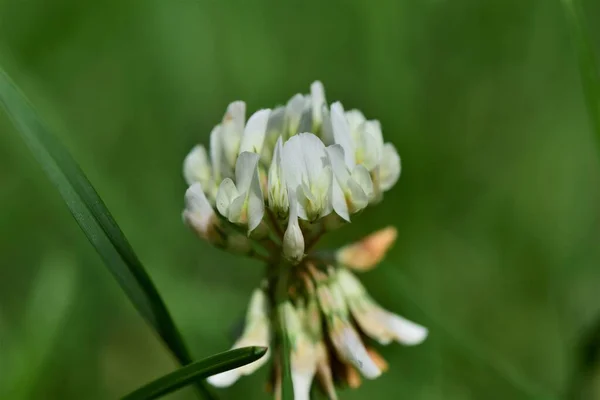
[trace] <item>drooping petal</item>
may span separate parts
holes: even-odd
[[[264,109],[256,112],[249,118],[244,130],[240,146],[239,152],[253,152],[260,155],[262,150],[264,140],[266,135],[267,125],[271,111],[270,109]]]
[[[294,396],[294,400],[310,400],[310,390],[315,373],[316,372],[301,372],[292,370],[292,380]]]
[[[388,311],[379,306],[369,295],[358,279],[350,272],[344,269],[339,269],[337,273],[337,282],[346,299],[348,305],[353,316],[360,327],[367,335],[385,345],[393,340],[406,345],[417,345],[424,341],[428,334],[428,330],[424,327]]]
[[[359,271],[367,271],[373,268],[379,264],[395,241],[397,237],[397,230],[392,225],[371,234],[356,242],[345,246],[339,249],[336,253],[336,261],[340,264],[351,269]]]
[[[290,356],[291,371],[294,394],[294,399],[309,400],[310,389],[317,367],[317,356],[314,344],[310,339],[304,329],[299,312],[288,300],[280,306],[279,310],[283,313],[283,317],[286,329],[285,331],[289,340],[291,353]]]
[[[352,139],[348,122],[344,113],[344,109],[340,102],[337,102],[331,105],[331,121],[335,143],[341,145],[344,151],[344,160],[346,165],[349,169],[353,169],[355,165],[355,145]]]
[[[379,182],[381,190],[386,191],[392,188],[399,178],[401,171],[401,160],[394,146],[390,143],[385,143],[383,150],[382,161],[380,166],[379,175]]]
[[[381,371],[370,357],[356,330],[348,322],[338,327],[330,327],[330,338],[338,356],[344,361],[349,363],[359,370],[363,376],[369,379],[374,379],[381,375]]]
[[[290,188],[288,198],[293,200],[289,204],[290,212],[288,226],[284,234],[282,250],[285,257],[293,263],[296,264],[300,262],[304,256],[305,244],[303,234],[298,222],[298,203],[294,191]]]
[[[191,185],[196,182],[202,183],[203,187],[208,187],[211,181],[212,175],[212,171],[206,150],[203,145],[196,145],[184,159],[184,176],[188,185]]]
[[[417,345],[423,342],[428,337],[428,329],[418,324],[398,315],[391,313],[387,313],[387,317],[389,329],[393,332],[395,339],[400,343],[407,345]]]
[[[342,290],[337,283],[333,282],[330,284],[318,282],[317,287],[317,295],[321,309],[326,317],[327,327],[327,331],[337,355],[341,360],[350,364],[357,368],[366,378],[373,379],[377,377],[382,373],[377,366],[369,356],[367,351],[358,334],[350,322],[347,307]]]
[[[239,340],[234,345],[232,349],[250,346],[255,346],[268,347],[270,338],[270,329],[268,315],[268,300],[265,294],[262,290],[256,289],[253,294],[247,311],[245,328]],[[219,387],[224,387],[229,386],[242,376],[248,375],[254,372],[268,361],[270,353],[270,348],[265,355],[258,360],[244,366],[209,377],[208,382],[213,385]]]

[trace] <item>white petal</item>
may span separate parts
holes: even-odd
[[[304,255],[305,244],[303,235],[298,222],[298,203],[294,191],[290,189],[288,197],[289,199],[293,199],[289,206],[290,212],[288,225],[283,238],[283,255],[294,263],[301,261]]]
[[[388,313],[389,322],[388,323],[390,329],[394,334],[396,340],[400,343],[407,345],[417,345],[423,342],[428,337],[428,329],[407,319],[392,313]]]
[[[236,157],[237,157],[245,122],[245,103],[242,101],[237,101],[229,104],[221,125],[222,129],[221,139],[226,161],[230,166],[234,166]]]
[[[204,185],[208,185],[211,179],[212,173],[205,146],[197,145],[189,153],[184,160],[184,177],[189,186],[196,182],[199,182]]]
[[[292,379],[294,396],[294,400],[310,400],[310,390],[315,373],[315,371],[309,372],[296,372],[292,369]]]
[[[240,373],[235,368],[234,370],[230,370],[207,378],[208,383],[215,387],[222,388],[231,386],[234,383],[240,378]]]
[[[322,116],[321,137],[323,141],[326,145],[330,145],[336,143],[333,134],[333,129],[329,110],[327,106],[323,104],[322,111]]]
[[[382,191],[386,191],[392,188],[399,178],[401,171],[401,163],[400,158],[394,146],[390,143],[385,143],[383,151],[382,162],[380,168],[379,183]]]
[[[284,131],[285,117],[285,108],[281,106],[276,108],[270,113],[267,125],[265,139],[263,144],[263,148],[261,156],[261,160],[267,165],[271,164],[274,147],[277,141]]]
[[[349,128],[352,133],[358,131],[361,126],[366,120],[366,119],[361,111],[354,109],[347,111],[345,113],[346,118],[348,122]]]
[[[335,143],[341,145],[344,150],[345,162],[348,168],[352,169],[355,164],[355,147],[352,139],[348,122],[345,116],[343,106],[338,102],[331,105],[331,121]]]
[[[351,363],[368,379],[374,379],[381,375],[381,371],[370,357],[358,335],[355,330],[348,325],[342,332],[341,336],[341,340],[337,345],[342,348],[337,349],[341,356]]]
[[[345,153],[343,147],[339,144],[327,146],[327,151],[330,160],[334,175],[335,175],[342,188],[345,189],[350,178],[350,174],[346,165],[344,161]]]
[[[239,152],[254,152],[260,155],[262,148],[266,133],[267,125],[271,109],[264,109],[256,112],[250,117],[245,127],[241,141]]]
[[[248,194],[248,233],[252,232],[259,225],[263,218],[264,214],[264,196],[263,194],[257,166],[255,168]]]
[[[185,221],[201,233],[206,232],[214,215],[214,211],[203,191],[201,183],[195,183],[186,190],[185,197],[186,208],[183,214]]]
[[[217,184],[224,178],[231,177],[231,168],[227,164],[224,158],[224,150],[222,144],[222,130],[221,125],[217,125],[212,129],[210,136],[210,150],[211,162],[213,170],[213,181]]]
[[[333,182],[332,193],[332,206],[337,215],[346,221],[350,222],[350,218],[347,204],[345,198],[344,193],[341,187],[336,178]]]
[[[374,192],[373,183],[369,172],[365,166],[361,165],[357,165],[352,172],[352,178],[360,187],[369,199],[373,196]]]
[[[254,175],[257,170],[258,163],[259,159],[259,155],[255,153],[249,152],[242,152],[239,156],[236,162],[235,174],[236,178],[236,186],[240,194],[248,192]]]
[[[298,133],[298,127],[302,114],[306,107],[309,103],[307,98],[301,94],[297,94],[291,98],[286,105],[286,117],[285,115],[286,122],[285,124],[287,132],[285,132],[287,137],[292,136]]]
[[[234,182],[229,178],[225,178],[221,183],[218,190],[216,198],[216,207],[220,214],[227,218],[228,218],[228,210],[231,204],[235,198],[239,196],[239,193]]]
[[[356,159],[370,171],[374,170],[381,162],[383,150],[383,142],[381,139],[381,133],[378,121],[367,121],[360,127],[356,139],[355,137],[356,149]]]
[[[283,146],[281,137],[279,137],[274,150],[272,159],[268,174],[268,199],[269,207],[282,219],[286,216],[289,209],[288,191],[286,183],[284,178],[282,164],[282,152]]]
[[[325,97],[325,93],[323,85],[320,81],[316,81],[311,84],[311,96],[310,96],[312,104],[312,116],[313,124],[317,126],[317,127],[321,125],[323,118],[323,107],[326,103]]]
[[[302,112],[301,115],[296,131],[299,132],[311,132],[313,126],[312,111],[308,103],[308,101],[305,105],[305,107]]]

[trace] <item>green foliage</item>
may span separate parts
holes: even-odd
[[[158,398],[175,391],[199,379],[204,378],[223,372],[240,367],[257,360],[266,354],[267,349],[256,347],[246,347],[214,355],[203,360],[194,362],[169,374],[159,378],[123,397],[123,400],[149,400]]]
[[[564,393],[575,364],[574,343],[598,315],[600,189],[597,152],[589,135],[589,120],[576,57],[561,2],[537,0],[369,1],[240,2],[111,0],[102,2],[0,0],[0,56],[14,58],[13,76],[52,125],[59,119],[67,128],[56,131],[100,193],[156,283],[193,354],[204,357],[229,348],[234,340],[230,330],[243,314],[251,292],[261,282],[262,266],[221,253],[200,242],[180,222],[185,185],[180,175],[182,158],[195,143],[204,143],[230,100],[245,99],[250,110],[277,105],[319,78],[325,85],[329,101],[339,100],[381,121],[385,138],[397,146],[403,161],[403,177],[378,208],[370,209],[325,243],[333,247],[391,223],[399,228],[399,239],[384,265],[360,277],[375,299],[387,308],[431,327],[431,336],[423,345],[409,349],[395,344],[379,350],[391,367],[381,378],[340,394],[342,399],[531,399],[540,391],[551,396]],[[77,267],[77,283],[66,327],[51,341],[54,349],[41,378],[32,362],[22,367],[32,373],[28,397],[113,399],[175,369],[174,365],[100,264],[10,124],[0,114],[0,253],[3,257],[0,282],[0,341],[0,382],[1,389],[10,388],[7,355],[20,331],[20,322],[45,253],[68,253]],[[263,399],[268,367],[220,392],[225,399]],[[588,27],[590,48],[600,49],[599,3],[588,0],[581,3]],[[476,356],[443,333],[442,328],[448,329],[475,349]],[[414,293],[414,304],[398,292],[402,284]],[[181,390],[173,398],[195,398],[189,390]],[[30,347],[36,358],[46,351]],[[506,375],[526,382],[524,388]],[[600,382],[597,369],[589,377]]]

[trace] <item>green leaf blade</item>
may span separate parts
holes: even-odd
[[[42,168],[59,192],[76,221],[97,252],[143,318],[153,327],[181,364],[189,364],[192,359],[166,307],[155,286],[123,233],[100,197],[83,172],[67,150],[45,125],[33,106],[4,70],[0,66],[0,102],[22,138]],[[198,386],[206,398],[214,398],[203,383]]]
[[[584,16],[585,16],[580,0],[562,0],[563,7],[567,23],[578,60],[580,75],[586,103],[593,130],[596,136],[598,149],[600,152],[600,71],[597,56],[590,41],[590,37]]]
[[[246,347],[217,354],[207,358],[190,364],[171,373],[157,379],[138,389],[122,398],[122,400],[148,400],[155,399],[175,391],[199,379],[204,379],[210,376],[246,365],[259,359],[266,353],[267,348],[263,347]]]

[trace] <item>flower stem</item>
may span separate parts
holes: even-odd
[[[286,330],[286,325],[283,305],[288,299],[288,284],[290,269],[288,265],[280,265],[280,272],[276,282],[276,292],[277,314],[279,329],[281,349],[282,381],[282,400],[289,400],[293,399],[293,389],[291,377],[290,354],[291,351],[289,339]]]

